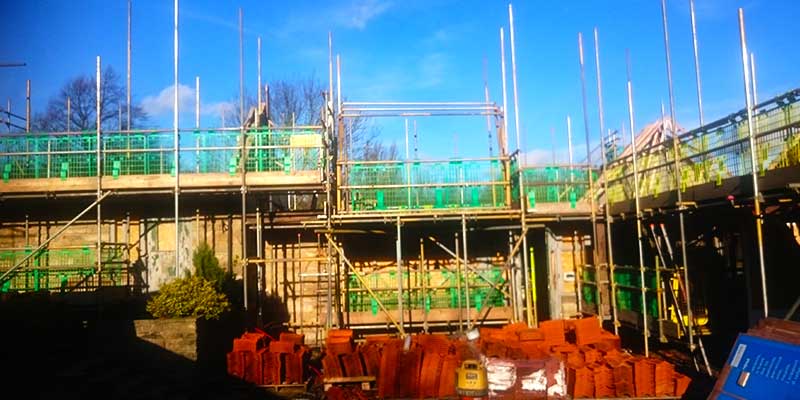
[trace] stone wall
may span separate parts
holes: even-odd
[[[196,215],[184,217],[179,223],[181,242],[179,268],[175,268],[175,224],[172,218],[131,218],[128,230],[128,242],[131,246],[130,255],[130,263],[140,263],[149,291],[157,291],[162,285],[183,274],[193,272],[192,253],[198,244],[205,241],[211,246],[220,262],[220,266],[226,270],[230,269],[234,274],[241,275],[241,218],[235,218],[224,215]],[[24,221],[0,222],[0,250],[13,249],[36,248],[62,228],[67,221],[28,221],[26,233]],[[61,235],[50,243],[51,249],[78,247],[95,248],[97,240],[97,231],[94,220],[82,220],[72,225]],[[124,220],[113,220],[105,219],[101,231],[101,240],[105,243],[125,243],[126,231]]]
[[[198,335],[197,320],[193,318],[174,319],[134,320],[136,337],[144,341],[148,342],[192,361],[198,361]]]

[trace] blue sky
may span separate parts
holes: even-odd
[[[272,2],[244,1],[182,1],[180,19],[180,74],[182,105],[181,124],[192,125],[194,76],[202,77],[203,126],[219,126],[219,107],[237,95],[239,69],[237,9],[243,7],[245,31],[245,85],[252,93],[256,85],[256,37],[263,36],[263,80],[302,78],[314,74],[327,84],[327,31],[333,31],[334,51],[343,57],[343,95],[354,101],[482,101],[485,58],[492,100],[502,103],[498,29],[508,25],[507,3],[498,1],[412,0],[364,0]],[[576,153],[585,152],[577,55],[577,33],[583,31],[587,58],[590,128],[593,144],[599,140],[592,37],[593,26],[599,29],[607,127],[617,128],[627,119],[625,92],[625,48],[631,50],[637,128],[659,117],[661,101],[669,104],[659,0],[565,1],[519,1],[514,4],[521,129],[530,162],[549,161],[554,143],[558,159],[566,159],[566,115],[572,115]],[[94,73],[95,55],[125,74],[126,0],[49,1],[1,2],[0,13],[6,21],[0,28],[4,43],[0,50],[0,62],[25,61],[28,67],[0,69],[0,100],[12,99],[12,110],[23,115],[25,79],[32,79],[34,112],[44,108],[47,101],[72,76]],[[793,40],[800,4],[792,0],[696,0],[706,120],[711,121],[743,107],[744,101],[736,7],[744,7],[749,47],[755,52],[760,100],[800,86],[800,46]],[[133,98],[148,105],[151,126],[171,127],[172,43],[172,1],[133,0]],[[688,0],[667,1],[678,123],[695,128],[697,115]],[[488,154],[485,119],[419,119],[420,157],[482,156]],[[403,147],[403,120],[380,120],[383,141]],[[510,148],[515,148],[513,114],[509,114]],[[509,104],[512,99],[509,68]]]

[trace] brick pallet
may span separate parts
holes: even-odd
[[[439,398],[455,396],[456,370],[463,360],[485,357],[491,397],[515,399],[530,398],[600,398],[625,397],[681,397],[687,388],[691,379],[674,371],[674,366],[666,361],[653,358],[637,357],[622,351],[619,337],[600,328],[599,321],[594,317],[575,320],[542,321],[538,329],[520,323],[510,324],[502,328],[480,328],[480,339],[474,343],[435,334],[412,335],[410,347],[405,350],[403,340],[384,336],[367,338],[366,342],[355,347],[351,331],[334,330],[329,333],[323,366],[325,378],[355,376],[366,373],[377,378],[377,398]]]
[[[304,380],[307,349],[304,343],[304,335],[289,333],[282,333],[278,340],[271,340],[266,334],[259,332],[255,333],[245,333],[240,338],[234,339],[233,350],[227,354],[227,366],[228,374],[239,378],[247,382],[257,385],[274,385],[302,384]]]

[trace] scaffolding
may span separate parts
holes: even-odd
[[[688,188],[705,184],[721,185],[726,179],[750,174],[752,170],[750,161],[749,136],[746,110],[741,110],[731,115],[680,135],[679,146],[681,185],[680,190],[685,192]],[[800,142],[796,133],[800,127],[800,90],[796,89],[761,103],[755,109],[756,168],[759,175],[781,168],[800,165]],[[639,197],[655,196],[678,189],[675,185],[675,167],[672,138],[665,139],[637,149],[640,180]],[[627,154],[610,163],[607,175],[609,201],[613,203],[634,199],[631,155]]]
[[[280,129],[250,129],[245,132],[246,148],[246,164],[242,165],[243,148],[239,129],[181,130],[183,141],[192,145],[180,146],[180,173],[224,173],[235,175],[244,169],[251,173],[266,172],[281,173],[288,175],[299,172],[320,171],[324,162],[321,133],[312,126]],[[58,178],[65,181],[72,177],[96,177],[97,140],[95,133],[85,132],[13,134],[0,136],[0,167],[3,183],[19,179]],[[171,133],[161,130],[139,131],[102,131],[100,153],[102,169],[102,176],[117,180],[120,176],[139,175],[175,175],[174,151]]]

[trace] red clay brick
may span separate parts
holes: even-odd
[[[381,335],[369,335],[365,336],[365,342],[368,344],[379,344],[381,345],[387,342],[392,339],[390,335],[379,334]]]
[[[272,341],[269,345],[269,351],[273,353],[290,354],[294,352],[295,345],[291,342],[277,341]]]
[[[444,354],[448,353],[451,346],[451,342],[445,335],[437,334],[422,334],[416,336],[416,341],[419,345],[423,347],[425,352],[434,352],[440,354]]]
[[[526,359],[531,360],[538,360],[547,358],[549,355],[548,353],[540,349],[539,344],[541,342],[531,341],[526,342],[521,342],[520,347]]]
[[[585,362],[588,364],[594,364],[602,361],[603,357],[602,353],[598,350],[591,348],[583,348],[582,351],[584,355]]]
[[[460,361],[459,357],[455,355],[448,355],[444,357],[442,364],[441,371],[439,376],[438,391],[438,397],[441,398],[451,397],[456,395],[456,369],[459,367]]]
[[[674,396],[682,397],[688,388],[691,382],[691,378],[679,373],[675,373],[675,389]]]
[[[245,364],[243,359],[242,352],[233,351],[226,354],[227,363],[227,371],[229,375],[234,376],[240,378],[244,378],[244,372]]]
[[[266,335],[259,333],[245,333],[239,338],[234,339],[233,346],[233,351],[249,351],[254,353],[261,348],[265,347],[266,341]]]
[[[344,368],[343,372],[345,376],[351,377],[362,376],[364,375],[361,359],[358,353],[350,353],[346,354],[338,355]]]
[[[422,352],[420,348],[416,348],[400,354],[398,368],[393,372],[399,375],[396,384],[396,393],[397,397],[406,398],[416,397],[418,395],[420,370],[422,363]]]
[[[352,345],[352,339],[343,336],[337,337],[331,337],[329,336],[326,340],[326,351],[330,353],[337,354],[343,354],[352,353],[353,350]]]
[[[302,383],[304,371],[303,363],[305,351],[303,348],[292,354],[287,354],[285,357],[285,383]]]
[[[380,374],[377,380],[378,394],[379,398],[393,397],[397,397],[395,387],[399,369],[399,360],[402,347],[402,340],[390,340],[384,345],[381,358],[380,367]]]
[[[655,365],[650,359],[642,358],[634,362],[634,371],[635,395],[638,397],[655,396]]]
[[[332,329],[327,332],[327,337],[329,338],[333,338],[335,337],[340,338],[344,337],[345,338],[352,339],[353,337],[353,331],[349,329]]]
[[[675,371],[674,367],[671,363],[664,361],[660,361],[655,364],[655,391],[656,396],[671,396],[675,391]]]
[[[325,378],[344,377],[343,372],[339,360],[337,356],[333,354],[327,354],[322,360],[322,365]]]
[[[282,332],[279,337],[280,341],[285,342],[290,342],[300,346],[304,345],[304,334],[299,334],[287,332]]]
[[[629,397],[635,395],[634,384],[634,368],[632,364],[627,361],[619,361],[621,362],[613,367],[613,371],[615,390],[616,397]]]
[[[585,368],[569,368],[568,371],[570,384],[569,385],[571,394],[573,398],[590,398],[594,396],[594,374],[590,369],[583,367]]]
[[[606,366],[601,364],[593,369],[594,375],[595,392],[594,396],[598,398],[607,397],[615,397],[615,392],[613,370]]]
[[[422,367],[419,374],[419,396],[423,398],[434,398],[438,396],[438,389],[439,379],[443,362],[443,354],[426,352],[423,356],[422,363]]]
[[[368,343],[360,348],[359,352],[361,353],[365,366],[367,375],[377,377],[379,373],[381,356],[380,345],[372,343]]]
[[[598,318],[593,316],[591,317],[574,320],[576,343],[579,347],[580,346],[596,343],[601,340],[601,330]]]
[[[533,341],[541,341],[545,340],[544,334],[537,329],[525,329],[518,332],[518,337],[520,342]]]
[[[621,351],[621,342],[620,337],[611,333],[606,331],[602,331],[599,342],[594,343],[594,347],[600,350],[607,352],[613,350]]]
[[[577,351],[566,353],[566,364],[569,368],[576,369],[580,369],[585,366],[585,362],[583,354]]]
[[[539,324],[539,330],[543,335],[545,341],[554,345],[566,344],[565,333],[565,325],[563,320],[549,320],[547,321],[541,321]]]

